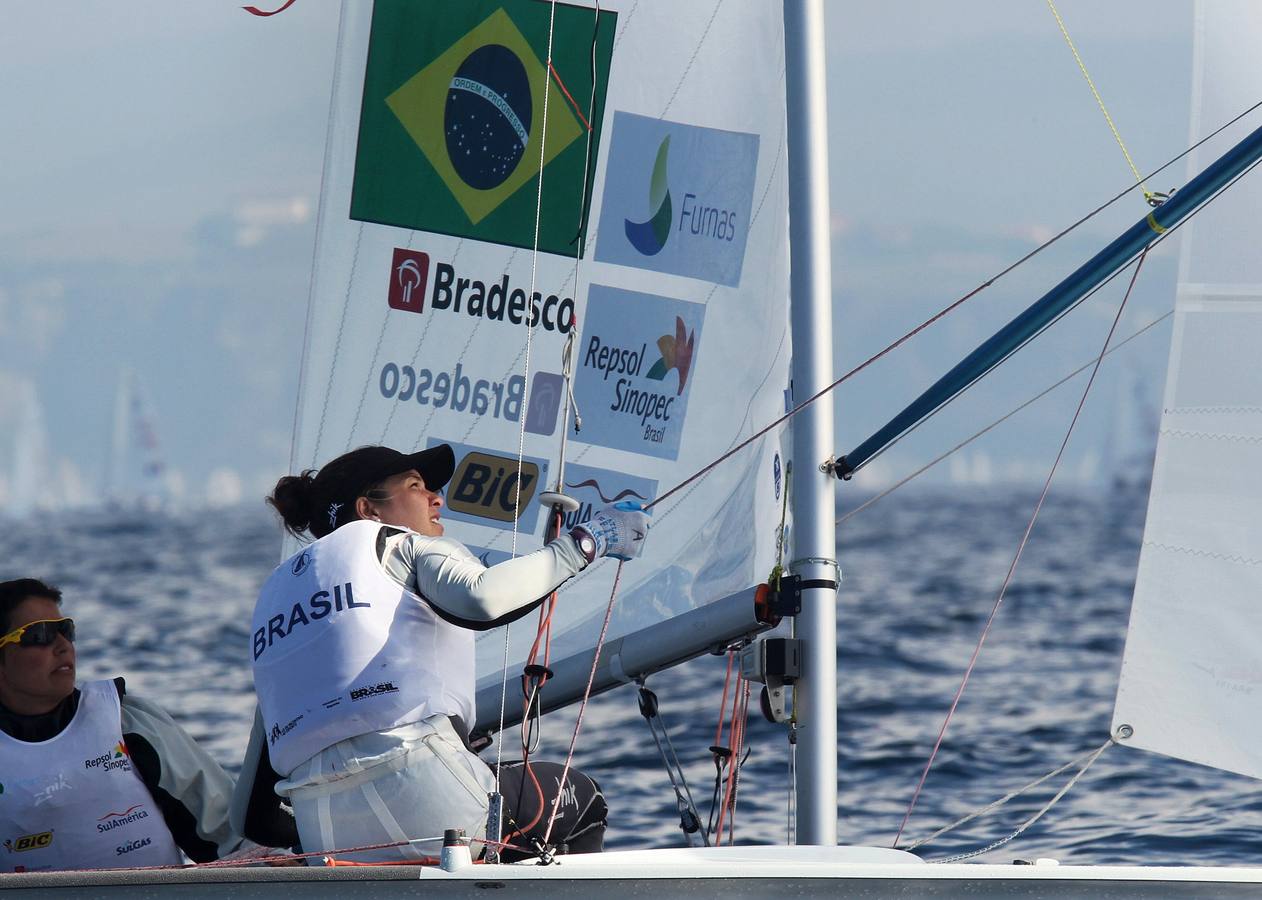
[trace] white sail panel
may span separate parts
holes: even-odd
[[[570,422],[561,490],[583,503],[567,528],[607,501],[656,497],[784,412],[789,377],[787,204],[782,22],[779,5],[747,0],[713,7],[652,1],[575,5],[519,0],[344,4],[292,467],[317,467],[350,447],[378,442],[408,450],[445,441],[457,449],[457,473],[446,493],[446,528],[490,563],[540,547],[549,516],[535,498],[557,486],[563,425]],[[646,556],[625,566],[610,635],[616,638],[764,581],[774,560],[784,484],[785,432],[779,430],[656,508]],[[609,598],[615,566],[606,560],[564,588],[551,628],[553,659],[591,648]],[[502,631],[479,640],[478,675],[497,680],[503,653]],[[533,616],[511,628],[510,669],[517,670],[536,637]],[[563,350],[573,335],[573,393],[583,429],[575,434],[564,388]]]
[[[1262,181],[1248,174],[1185,227],[1169,368],[1148,513],[1113,724],[1123,744],[1262,778],[1262,726],[1255,712],[1262,693],[1262,661],[1255,637],[1262,632],[1262,527],[1257,514],[1262,502],[1258,463],[1262,440],[1262,369],[1255,364],[1262,341],[1262,260],[1251,224],[1262,201]],[[1254,51],[1262,37],[1262,19],[1251,2],[1216,2],[1198,5],[1192,133],[1196,137],[1213,129],[1262,98],[1262,69]],[[1201,159],[1212,158],[1216,147],[1240,136],[1234,133],[1201,151]]]

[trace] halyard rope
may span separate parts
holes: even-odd
[[[1075,45],[1053,0],[1047,0],[1048,5],[1067,44],[1098,105],[1142,192],[1146,201],[1153,206],[1159,205],[1165,197],[1157,194],[1148,189],[1121,136]]]

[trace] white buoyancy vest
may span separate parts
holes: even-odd
[[[23,742],[0,732],[0,840],[3,871],[33,871],[181,864],[181,855],[157,805],[133,767],[122,737],[120,700],[114,682],[107,680],[83,684],[75,716],[62,732],[43,742]]]
[[[255,684],[273,769],[286,776],[300,763],[345,738],[388,729],[436,714],[460,716],[466,724],[474,721],[474,634],[439,618],[425,601],[403,588],[385,572],[377,556],[378,522],[353,522],[312,543],[280,565],[264,585],[254,612],[251,642]]]

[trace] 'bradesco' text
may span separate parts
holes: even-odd
[[[544,296],[538,291],[531,293],[528,300],[526,291],[518,287],[510,289],[510,281],[507,274],[488,286],[480,280],[458,277],[453,265],[441,262],[436,265],[430,305],[433,310],[450,310],[457,313],[464,312],[470,316],[520,325],[528,318],[528,325],[532,328],[542,325],[545,331],[555,331],[566,335],[573,329],[575,312],[573,298],[561,298],[554,294]]]
[[[382,368],[379,379],[380,394],[387,399],[395,398],[400,402],[413,401],[422,406],[431,405],[439,409],[447,408],[480,416],[488,415],[516,422],[519,418],[525,383],[523,376],[514,374],[505,381],[477,378],[466,373],[461,362],[456,364],[452,372],[435,372],[431,369],[387,362]]]
[[[325,618],[334,611],[371,607],[371,602],[354,602],[352,582],[333,586],[332,593],[326,590],[317,591],[305,601],[295,602],[289,615],[277,614],[268,619],[267,627],[257,629],[253,635],[253,653],[255,661],[277,641],[284,639],[297,628]]]
[[[618,414],[639,417],[645,440],[660,443],[664,440],[665,426],[654,425],[670,421],[672,407],[676,397],[660,392],[632,387],[632,378],[640,376],[648,346],[643,342],[639,348],[626,348],[601,343],[599,336],[593,335],[584,355],[583,365],[602,371],[605,382],[613,375],[620,375],[614,386],[614,402],[610,404],[610,410]]]

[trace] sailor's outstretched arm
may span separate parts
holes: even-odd
[[[397,533],[385,537],[381,559],[388,573],[403,586],[417,593],[442,617],[456,624],[476,630],[484,630],[516,620],[535,608],[562,583],[586,567],[587,559],[570,535],[562,535],[539,550],[489,567],[483,564],[461,542],[448,538],[432,538],[409,533]]]

